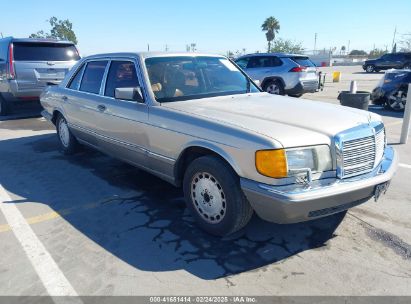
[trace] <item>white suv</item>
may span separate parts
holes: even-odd
[[[241,56],[235,60],[236,64],[242,68],[253,80],[258,80],[263,90],[269,93],[283,95],[287,94],[295,97],[299,97],[308,92],[314,92],[318,90],[319,80],[317,73],[317,69],[313,62],[306,56],[301,55],[278,53],[259,53]]]

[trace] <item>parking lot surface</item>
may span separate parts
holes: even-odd
[[[388,192],[378,202],[370,201],[349,211],[344,220],[339,214],[311,222],[289,225],[278,225],[265,222],[255,216],[245,229],[228,238],[216,238],[199,230],[186,210],[180,190],[153,176],[102,154],[85,148],[80,154],[65,157],[60,151],[54,128],[41,117],[0,121],[0,197],[4,206],[0,215],[0,295],[48,295],[56,280],[61,288],[53,289],[57,293],[73,293],[82,295],[411,295],[411,145],[398,145],[403,115],[383,110],[380,106],[369,110],[382,115],[387,129],[389,143],[394,145],[400,157],[400,166]],[[331,83],[328,77],[324,92],[309,94],[305,98],[326,102],[337,103],[338,91],[348,89],[350,79],[356,79],[360,90],[371,90],[383,74],[364,74],[359,67],[325,68],[326,71],[341,70],[343,74],[341,83]],[[25,230],[12,223],[24,220]],[[41,257],[35,257],[31,252],[39,252]]]

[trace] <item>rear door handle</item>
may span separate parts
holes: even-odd
[[[106,110],[106,106],[102,105],[98,105],[97,108],[99,111],[104,112]]]
[[[66,96],[62,96],[62,100],[65,101],[69,100],[68,99],[68,97]]]

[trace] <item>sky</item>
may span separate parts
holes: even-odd
[[[391,49],[394,31],[397,26],[397,42],[411,35],[403,35],[411,32],[411,0],[395,0],[391,1],[377,0],[281,0],[249,1],[213,0],[204,1],[192,0],[169,0],[143,1],[119,0],[113,1],[73,0],[67,1],[31,0],[2,1],[2,15],[0,22],[0,32],[3,36],[26,37],[39,30],[49,31],[50,27],[46,20],[53,16],[71,21],[79,42],[78,46],[82,55],[90,55],[96,53],[122,51],[146,51],[149,43],[150,51],[164,51],[166,47],[171,51],[185,51],[187,44],[196,43],[198,51],[224,54],[229,50],[233,51],[246,49],[246,52],[265,51],[267,43],[265,35],[261,30],[261,25],[267,17],[274,16],[280,23],[281,28],[277,37],[300,42],[306,50],[314,50],[314,37],[317,32],[317,49],[346,46],[350,43],[349,49],[363,49],[369,51],[374,47]]]

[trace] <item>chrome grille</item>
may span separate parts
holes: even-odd
[[[344,177],[347,177],[368,172],[372,170],[374,165],[376,153],[375,144],[375,140],[374,136],[370,136],[364,138],[346,141],[347,142],[343,142],[343,167]]]
[[[358,138],[342,140],[339,153],[340,153],[339,168],[339,178],[346,178],[370,172],[381,162],[384,153],[385,143],[385,130],[381,124],[371,130],[368,136]],[[376,132],[371,132],[373,130]]]
[[[376,133],[375,139],[376,145],[376,154],[375,163],[376,165],[380,163],[383,156],[386,142],[385,130],[383,129]]]

